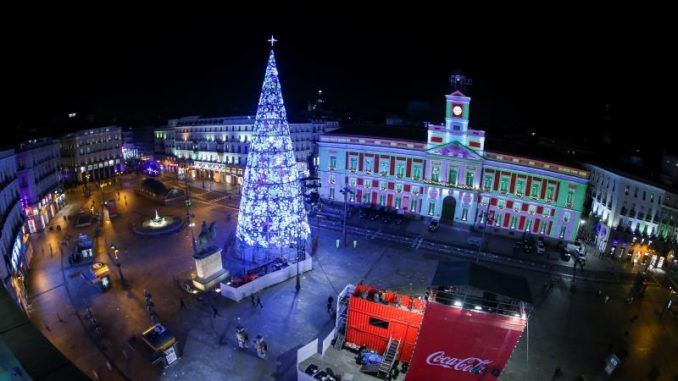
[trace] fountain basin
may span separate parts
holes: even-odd
[[[154,236],[163,235],[175,232],[181,229],[184,223],[183,219],[177,216],[164,216],[160,217],[157,214],[153,217],[143,220],[139,223],[133,224],[131,228],[137,234],[144,236]]]

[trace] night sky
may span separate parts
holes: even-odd
[[[409,100],[427,101],[439,108],[436,123],[443,119],[444,94],[449,90],[448,76],[457,70],[473,78],[471,126],[498,136],[510,132],[536,131],[540,135],[563,137],[582,143],[600,140],[606,135],[616,142],[656,148],[656,139],[637,134],[638,129],[659,134],[666,125],[660,116],[670,108],[670,102],[653,98],[652,86],[662,79],[660,60],[655,57],[655,45],[621,23],[606,26],[597,15],[588,20],[542,20],[529,24],[512,19],[477,23],[415,13],[396,17],[375,14],[357,18],[353,15],[307,16],[292,12],[259,20],[250,13],[226,12],[222,17],[207,11],[203,14],[164,16],[109,16],[36,19],[24,32],[9,42],[10,61],[8,120],[14,131],[59,134],[60,122],[68,112],[92,113],[101,121],[115,120],[128,125],[160,124],[170,117],[199,114],[212,116],[254,113],[268,53],[267,39],[273,32],[279,40],[276,50],[285,99],[292,119],[298,119],[317,89],[322,89],[330,106],[355,119],[382,119],[386,113],[404,114]]]

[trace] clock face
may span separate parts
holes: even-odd
[[[457,105],[455,105],[454,107],[453,105],[452,111],[453,115],[458,116],[460,116],[461,115],[463,110],[461,106]]]

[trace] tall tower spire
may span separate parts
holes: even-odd
[[[271,49],[263,83],[254,125],[243,182],[240,210],[236,235],[239,240],[249,246],[267,248],[286,248],[296,243],[298,238],[307,239],[310,231],[304,207],[293,148],[273,50]],[[274,44],[275,40],[272,36],[270,42]]]

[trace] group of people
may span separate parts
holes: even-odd
[[[238,326],[236,329],[236,340],[238,345],[238,349],[243,350],[249,348],[249,336],[247,331],[245,327]],[[268,346],[264,339],[263,335],[258,335],[253,341],[256,352],[258,357],[265,360],[267,356]]]

